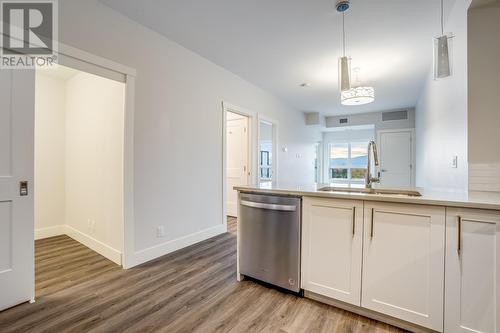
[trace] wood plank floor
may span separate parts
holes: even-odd
[[[36,289],[37,301],[33,304],[26,303],[0,313],[0,332],[48,332],[52,333],[69,332],[290,332],[402,332],[396,328],[310,300],[279,292],[250,281],[236,282],[236,219],[229,218],[229,232],[131,269],[124,270],[108,260],[68,237],[62,236],[36,241]]]

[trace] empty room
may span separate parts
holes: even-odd
[[[500,333],[500,148],[500,105],[496,96],[500,83],[500,0],[275,0],[271,1],[133,0],[1,0],[0,5],[0,277],[0,332],[203,332],[329,332],[340,333],[385,332]]]

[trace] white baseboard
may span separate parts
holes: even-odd
[[[35,240],[47,238],[66,234],[65,225],[57,225],[55,226],[35,229]]]
[[[124,268],[130,268],[141,264],[157,258],[183,248],[197,243],[218,235],[227,232],[227,225],[222,224],[188,235],[151,247],[142,250],[136,251],[133,255],[129,257]]]
[[[130,268],[141,264],[178,250],[205,240],[223,233],[227,232],[227,224],[222,224],[188,235],[151,247],[138,251],[129,256],[127,263],[123,261],[121,252],[82,232],[68,225],[60,225],[51,227],[35,229],[35,239],[39,239],[61,235],[66,235],[72,238],[119,265],[123,265],[124,268]]]
[[[90,236],[66,224],[66,235],[72,238],[98,253],[119,265],[122,265],[122,253],[119,251]]]
[[[487,191],[500,192],[500,164],[469,164],[469,190],[474,191]]]

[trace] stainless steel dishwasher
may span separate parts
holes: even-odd
[[[296,292],[300,292],[300,249],[301,227],[301,201],[299,197],[252,194],[243,192],[238,195],[240,200],[238,225],[239,231],[239,266],[241,274]]]

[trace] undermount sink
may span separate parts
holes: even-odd
[[[422,194],[417,191],[410,190],[388,189],[364,188],[361,187],[357,188],[334,187],[330,186],[327,186],[318,189],[319,191],[330,192],[337,192],[358,193],[362,193],[378,195],[396,195],[414,197],[420,197]]]

